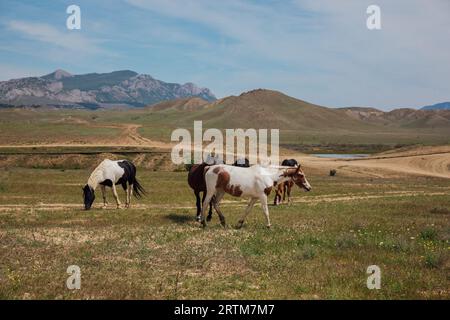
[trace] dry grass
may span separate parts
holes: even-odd
[[[140,169],[138,175],[151,194],[130,210],[81,210],[81,193],[79,187],[87,178],[89,170],[13,169],[0,171],[0,222],[0,297],[18,299],[40,298],[49,299],[132,299],[193,299],[197,298],[304,299],[375,299],[388,298],[449,299],[449,275],[450,187],[448,180],[435,178],[381,179],[371,178],[329,177],[324,174],[309,174],[315,192],[306,194],[295,190],[296,203],[291,206],[270,207],[273,229],[268,231],[264,226],[264,218],[258,205],[240,231],[233,228],[245,204],[227,197],[223,207],[229,227],[222,229],[216,216],[204,231],[194,221],[194,199],[186,183],[186,172],[156,172]],[[378,264],[382,271],[382,289],[375,291],[366,289],[366,267],[372,264]],[[80,266],[82,274],[81,290],[71,291],[65,288],[67,266],[74,264]],[[8,208],[14,205],[21,205],[15,211]]]

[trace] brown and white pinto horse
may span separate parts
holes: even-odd
[[[206,226],[205,217],[206,207],[215,196],[213,204],[219,216],[222,225],[225,226],[225,219],[219,207],[221,201],[225,193],[238,197],[246,197],[250,198],[247,208],[238,223],[237,228],[242,227],[246,217],[250,212],[257,200],[260,200],[263,211],[266,217],[267,227],[271,226],[268,209],[267,198],[273,187],[279,184],[290,180],[309,191],[311,187],[300,167],[295,168],[285,167],[264,167],[257,165],[248,168],[244,168],[226,165],[215,165],[206,169],[205,178],[207,193],[201,213],[201,222],[204,228]]]

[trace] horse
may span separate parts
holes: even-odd
[[[288,199],[288,204],[292,203],[291,195],[291,191],[294,184],[293,181],[286,181],[283,183],[278,185],[275,191],[274,205],[278,205],[285,202],[286,195],[287,193]],[[294,159],[286,159],[282,161],[282,166],[286,166],[295,167],[299,166],[299,163]]]
[[[248,159],[246,158],[240,158],[236,160],[233,164],[233,166],[240,167],[248,167],[246,168],[250,167],[250,163]]]
[[[194,192],[196,199],[196,204],[197,212],[196,217],[197,221],[200,221],[200,215],[202,208],[202,204],[206,196],[206,186],[205,182],[204,175],[205,168],[211,165],[218,164],[224,162],[217,156],[213,157],[209,155],[205,162],[200,164],[196,164],[192,165],[189,169],[188,178],[188,183],[191,188]],[[207,221],[210,221],[212,217],[212,206],[210,202],[209,207],[209,212],[207,217]],[[202,200],[200,200],[200,193],[203,193]]]
[[[135,198],[140,198],[147,193],[136,178],[136,168],[133,163],[127,160],[118,160],[116,161],[105,159],[97,166],[91,174],[86,185],[82,188],[84,200],[85,210],[89,210],[91,207],[95,199],[95,189],[100,186],[103,198],[103,208],[107,208],[106,193],[106,186],[111,187],[118,209],[120,208],[121,204],[117,194],[116,185],[121,185],[126,192],[126,208],[130,208],[131,204],[131,197],[134,193]]]
[[[266,217],[267,227],[271,227],[267,202],[267,198],[273,187],[286,181],[292,180],[294,183],[308,191],[311,191],[311,186],[300,166],[295,168],[289,167],[263,167],[259,165],[255,165],[249,168],[244,168],[227,165],[215,165],[205,169],[205,179],[207,191],[206,198],[204,199],[201,214],[201,225],[206,228],[205,216],[206,206],[214,198],[213,205],[219,216],[222,226],[225,226],[225,219],[220,209],[220,202],[226,192],[236,197],[249,197],[250,200],[244,213],[238,222],[237,229],[241,228],[244,222],[246,217],[250,212],[257,200],[259,199],[261,203],[263,211]]]

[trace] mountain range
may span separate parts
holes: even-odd
[[[167,100],[190,97],[198,97],[207,101],[213,101],[217,98],[208,88],[200,88],[192,83],[181,84],[164,82],[145,74],[139,74],[133,71],[127,70],[116,71],[108,73],[93,73],[77,75],[73,75],[66,71],[58,69],[54,72],[40,77],[30,77],[0,82],[0,104],[4,106],[47,106],[81,108],[96,109],[94,108],[123,105],[139,107]]]

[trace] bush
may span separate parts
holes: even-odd
[[[444,260],[442,254],[438,253],[432,253],[430,252],[425,255],[425,263],[426,267],[431,268],[438,268],[442,265]]]
[[[437,237],[438,235],[436,230],[431,228],[429,228],[422,230],[420,233],[420,238],[425,241],[432,241],[437,240]]]

